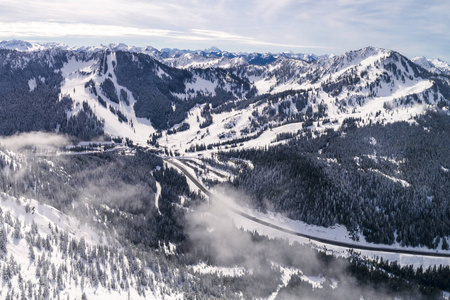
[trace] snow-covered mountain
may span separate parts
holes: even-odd
[[[16,85],[31,99],[43,93],[51,93],[51,105],[59,112],[40,125],[47,130],[52,127],[64,132],[87,136],[103,131],[113,137],[127,138],[142,145],[159,143],[179,152],[207,147],[213,150],[221,145],[237,143],[247,146],[271,144],[278,134],[302,135],[311,132],[316,135],[330,128],[337,129],[348,118],[356,119],[359,125],[380,122],[386,123],[401,121],[414,122],[414,118],[431,108],[448,109],[449,93],[449,78],[441,73],[433,73],[433,69],[426,70],[395,51],[370,47],[335,56],[301,56],[290,53],[276,54],[237,54],[221,51],[216,48],[203,51],[176,50],[130,47],[124,44],[103,46],[96,48],[70,48],[52,44],[41,45],[17,41],[4,42],[0,60],[4,72],[15,72],[22,79],[4,83],[5,89],[2,93],[6,114],[18,114],[17,110],[7,110],[8,105],[20,105],[11,101],[15,91],[9,92],[7,86]],[[4,134],[23,130],[22,125],[4,121]],[[92,118],[89,135],[79,123]],[[39,117],[40,110],[26,110],[26,114],[34,114],[27,119]],[[65,124],[62,117],[63,111],[71,121]]]
[[[418,57],[412,58],[413,62],[434,73],[439,73],[443,74],[450,75],[450,65],[446,62],[440,59],[427,59],[426,57],[420,56],[422,57]]]
[[[53,49],[66,50],[76,52],[95,52],[108,50],[113,52],[116,51],[123,51],[135,53],[144,53],[170,66],[178,68],[219,67],[226,68],[248,64],[263,65],[270,63],[282,57],[302,60],[310,62],[316,60],[318,56],[311,54],[299,54],[291,52],[273,53],[258,53],[234,52],[222,51],[216,47],[212,47],[204,50],[183,50],[166,48],[159,50],[151,46],[142,47],[130,46],[123,43],[97,46],[83,46],[79,47],[66,45],[61,43],[40,43],[17,40],[0,41],[0,49],[16,50],[26,52],[32,52]]]
[[[370,47],[333,57],[322,57],[310,63],[304,61],[282,58],[265,66],[248,66],[238,71],[245,75],[256,90],[258,95],[251,100],[234,101],[211,109],[211,125],[204,129],[201,125],[207,115],[203,106],[194,108],[187,120],[190,126],[189,130],[161,139],[161,144],[176,148],[179,140],[185,141],[184,147],[189,148],[189,144],[202,144],[214,148],[218,145],[231,144],[233,140],[244,147],[253,147],[259,145],[277,144],[277,135],[302,135],[309,131],[318,134],[330,128],[337,129],[349,118],[356,119],[360,125],[379,122],[386,123],[401,121],[414,122],[414,117],[437,105],[448,106],[448,78],[432,76],[426,71],[398,53],[388,50]],[[200,117],[200,121],[195,121],[196,116]],[[270,127],[270,131],[264,130]]]
[[[14,177],[20,182],[28,182],[27,176],[35,176],[35,191],[40,190],[38,200],[26,197],[20,187],[12,183],[0,193],[0,266],[2,277],[0,299],[85,299],[87,294],[88,299],[121,299],[125,298],[138,299],[160,299],[164,297],[180,297],[182,290],[175,291],[161,275],[159,267],[168,268],[153,254],[146,253],[133,247],[127,247],[122,240],[120,225],[112,225],[115,213],[119,210],[122,220],[141,217],[116,206],[118,202],[109,197],[110,202],[101,204],[95,201],[106,198],[96,198],[92,192],[94,188],[103,188],[103,194],[109,190],[115,190],[114,186],[105,189],[104,183],[99,184],[92,181],[88,186],[81,182],[75,183],[77,177],[82,180],[86,174],[78,174],[70,170],[72,163],[63,162],[55,156],[45,157],[37,157],[27,152],[15,152],[2,147],[0,151],[0,165],[9,164],[8,170],[2,169],[0,175],[1,181]],[[75,195],[84,188],[86,197],[81,201],[73,199],[67,194],[63,197],[56,186],[58,181],[71,188]],[[133,194],[133,190],[129,189],[119,197]],[[44,185],[48,186],[50,194],[41,190]],[[151,189],[146,201],[150,200],[154,193]],[[40,138],[48,139],[51,134]],[[42,171],[36,173],[30,169]],[[22,142],[27,137],[21,137]],[[118,179],[115,184],[121,184]],[[86,158],[85,163],[91,161]],[[146,213],[151,214],[149,208]]]
[[[194,51],[190,50],[166,49],[162,49],[160,55],[154,55],[155,58],[173,67],[182,68],[199,68],[214,67],[227,68],[248,65],[266,65],[275,61],[280,58],[285,58],[301,60],[309,62],[315,61],[318,57],[318,56],[311,54],[296,54],[291,52],[275,53],[274,54],[270,53],[234,53],[221,50],[215,47],[205,50],[198,50]]]

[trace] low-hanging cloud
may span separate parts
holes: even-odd
[[[306,284],[290,284],[282,293],[281,299],[297,299],[302,294],[305,298],[332,299],[348,299],[372,298],[381,299],[392,298],[394,294],[381,286],[373,287],[370,283],[362,284],[354,277],[348,273],[349,262],[343,259],[329,260],[325,262],[319,258],[317,252],[308,245],[301,246],[295,243],[290,244],[288,240],[255,238],[248,232],[238,229],[233,222],[233,213],[228,207],[250,206],[247,196],[228,186],[217,189],[209,202],[202,205],[188,215],[186,230],[194,247],[199,247],[202,251],[195,250],[197,257],[201,252],[204,257],[198,258],[212,265],[231,267],[242,267],[255,276],[254,284],[270,284],[277,281],[282,275],[273,270],[279,267],[290,269],[287,276],[299,277],[303,281],[308,281],[308,278],[323,278],[322,288],[315,288]],[[419,299],[423,298],[419,295],[414,295]],[[394,295],[404,297],[401,293]],[[279,280],[277,284],[284,285]],[[256,295],[246,295],[254,297]]]
[[[191,239],[199,244],[206,245],[210,247],[209,259],[219,264],[230,266],[238,265],[251,269],[259,269],[262,257],[267,257],[276,262],[286,262],[286,257],[291,256],[288,261],[297,261],[294,257],[299,255],[295,253],[287,254],[284,250],[279,252],[280,249],[273,248],[269,246],[270,242],[266,243],[261,243],[253,241],[250,233],[244,230],[238,229],[233,221],[235,214],[230,208],[239,210],[239,206],[250,206],[250,200],[248,196],[228,186],[224,187],[216,188],[210,202],[204,204],[197,208],[192,212],[188,214],[187,221],[187,232]],[[302,261],[308,262],[308,266],[304,265],[306,270],[316,269],[314,266],[319,264],[315,256],[315,252],[311,250],[309,253],[302,253]],[[289,243],[286,239],[285,246],[289,249]],[[303,256],[312,256],[307,259]]]
[[[69,139],[65,136],[60,134],[43,132],[29,132],[25,133],[21,133],[10,136],[6,136],[0,137],[0,145],[10,150],[15,151],[19,151],[25,148],[33,147],[44,148],[57,148],[69,144]]]

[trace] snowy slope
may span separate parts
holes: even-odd
[[[114,137],[128,138],[136,143],[145,146],[149,137],[156,131],[152,124],[152,119],[138,117],[135,108],[136,100],[133,93],[124,86],[120,85],[114,70],[117,65],[116,52],[100,52],[94,55],[85,56],[79,53],[69,54],[68,60],[60,71],[64,79],[61,89],[61,98],[68,95],[74,102],[73,109],[67,113],[68,117],[75,115],[83,108],[83,102],[87,102],[96,116],[105,121],[105,133]],[[237,81],[222,74],[193,72],[190,78],[185,78],[183,93],[171,93],[172,97],[185,101],[189,98],[199,95],[206,97],[214,97],[218,88],[222,91],[234,94],[244,92]],[[113,101],[103,90],[102,85],[107,81],[112,82],[117,99],[122,97],[121,92],[126,93],[127,101]],[[150,70],[156,76],[162,79],[171,77],[162,68],[157,66],[154,70]],[[118,117],[119,113],[126,117],[127,121],[123,121]],[[29,82],[30,91],[34,86],[34,79]],[[172,102],[172,109],[176,111],[176,104]],[[106,101],[106,105],[100,102],[99,97]],[[141,63],[138,58],[134,58],[137,65]],[[103,69],[108,70],[103,73]]]
[[[74,102],[72,109],[67,112],[68,117],[78,114],[85,101],[96,116],[104,121],[104,132],[113,137],[127,138],[146,147],[148,139],[159,130],[163,131],[157,142],[169,150],[183,154],[199,146],[214,151],[232,146],[249,147],[273,145],[285,141],[287,136],[318,135],[330,128],[337,130],[347,118],[357,119],[357,126],[363,126],[372,122],[389,123],[401,121],[414,122],[415,117],[437,107],[448,110],[448,88],[450,80],[444,76],[430,77],[429,73],[395,51],[373,47],[369,47],[335,56],[318,56],[289,53],[270,54],[246,53],[232,53],[213,48],[203,51],[168,49],[158,50],[152,47],[134,47],[123,44],[73,48],[57,44],[40,44],[17,41],[3,41],[0,45],[4,49],[16,49],[29,54],[16,57],[5,56],[18,69],[34,57],[44,56],[50,65],[53,51],[43,53],[43,49],[53,49],[66,58],[61,69],[55,69],[55,73],[60,72],[63,78],[60,94],[61,99],[67,94]],[[126,87],[118,84],[118,76],[132,77],[132,74],[116,74],[118,67],[117,53],[128,53],[131,60],[126,62],[142,69],[145,78],[131,78]],[[35,92],[40,83],[45,84],[45,78],[36,75],[27,79],[28,92]],[[441,61],[432,61],[422,58],[414,60],[428,68],[447,68],[448,64]],[[206,102],[210,107],[212,125],[203,125],[207,120],[204,113]],[[104,92],[102,86],[110,82],[110,92]],[[185,123],[190,125],[186,131],[177,130]],[[156,125],[159,108],[164,115]],[[168,135],[166,130],[169,125],[175,134]],[[126,101],[118,100],[123,92],[126,96]],[[116,100],[110,97],[109,93],[116,94]],[[178,67],[172,69],[162,64]],[[148,80],[159,81],[153,85]],[[137,102],[140,111],[136,111]],[[142,99],[135,99],[139,94]]]
[[[277,135],[284,134],[302,135],[306,133],[305,127],[314,134],[319,134],[330,128],[337,130],[347,118],[361,119],[359,126],[373,122],[389,123],[401,121],[414,122],[414,117],[434,108],[440,99],[445,99],[443,95],[434,89],[434,82],[425,76],[421,77],[412,64],[397,53],[388,50],[370,47],[349,53],[331,58],[319,58],[314,64],[295,60],[281,59],[266,66],[249,66],[246,72],[260,95],[268,93],[275,96],[271,101],[261,100],[239,109],[212,114],[213,123],[205,128],[198,127],[203,121],[200,113],[201,107],[192,108],[186,121],[190,125],[190,129],[160,139],[160,144],[174,150],[178,150],[181,154],[196,145],[215,145],[222,144],[222,149],[234,144],[239,147],[261,147],[278,144]],[[294,103],[299,97],[308,98],[307,102],[301,111]],[[310,121],[305,114],[309,108],[311,110]],[[284,106],[283,115],[280,115],[280,105]],[[267,118],[262,124],[261,117]],[[215,146],[210,149],[220,148]]]
[[[42,295],[45,299],[49,296],[80,299],[83,293],[87,295],[89,299],[122,299],[127,296],[136,299],[158,299],[165,297],[172,299],[180,298],[181,296],[167,294],[163,296],[163,291],[167,291],[163,282],[156,283],[152,291],[143,294],[136,278],[129,276],[126,281],[116,280],[117,274],[130,271],[117,265],[117,260],[123,260],[127,262],[128,258],[124,255],[123,249],[116,253],[112,252],[112,247],[121,247],[114,241],[106,238],[93,231],[87,224],[83,224],[77,219],[67,215],[50,206],[41,204],[34,200],[22,198],[18,199],[3,193],[0,196],[0,216],[3,221],[0,230],[6,233],[6,252],[0,251],[0,267],[6,272],[0,292],[0,298],[5,299],[8,295],[15,299],[24,296],[29,299],[33,295]],[[97,260],[96,275],[84,275],[81,269],[92,270],[92,259]],[[114,260],[102,260],[100,251],[110,251],[111,258],[116,256]],[[153,272],[147,268],[147,276],[154,277]],[[102,284],[103,277],[108,281],[107,287]],[[102,276],[97,278],[97,274]]]
[[[155,131],[148,120],[136,117],[133,107],[135,100],[131,92],[118,84],[114,72],[110,72],[106,74],[101,74],[98,70],[99,61],[94,59],[87,61],[80,60],[75,56],[70,58],[61,70],[61,72],[64,78],[64,82],[61,88],[61,96],[68,95],[75,101],[74,108],[67,116],[78,113],[82,107],[82,103],[86,101],[96,115],[105,121],[105,133],[114,136],[127,137],[138,143],[145,145],[148,136]],[[128,105],[122,101],[118,104],[113,102],[103,95],[101,97],[107,101],[107,108],[99,104],[98,97],[93,94],[89,88],[85,87],[86,83],[92,80],[94,83],[97,91],[101,91],[100,85],[107,77],[115,84],[117,95],[121,89],[126,91],[130,104]],[[128,118],[128,123],[120,122],[117,116],[110,111],[110,106],[121,112]],[[107,57],[107,63],[110,71],[113,69],[113,61],[115,64],[115,58],[114,53]]]

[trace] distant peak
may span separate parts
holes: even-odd
[[[58,43],[43,43],[29,42],[21,40],[5,40],[0,42],[0,49],[4,49],[20,51],[28,51],[30,52],[56,48],[60,48],[69,49],[70,47],[64,44]]]
[[[204,50],[205,52],[214,53],[212,52],[216,53],[221,52],[221,50],[215,46],[213,46],[209,48]]]
[[[0,48],[4,49],[17,50],[22,51],[26,51],[34,47],[32,46],[34,45],[29,42],[24,41],[20,40],[8,40],[10,41],[5,40],[0,42]]]

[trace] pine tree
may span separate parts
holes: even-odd
[[[29,257],[31,260],[35,260],[35,255],[33,247],[30,243],[29,246]]]
[[[7,238],[6,233],[3,227],[2,229],[1,227],[0,232],[0,251],[7,252],[7,247],[6,249],[7,243]]]
[[[449,250],[449,245],[446,238],[444,236],[442,246],[442,250]]]
[[[21,229],[21,225],[19,220],[17,218],[16,221],[14,225],[14,230],[13,237],[16,239],[18,239],[22,238]]]

